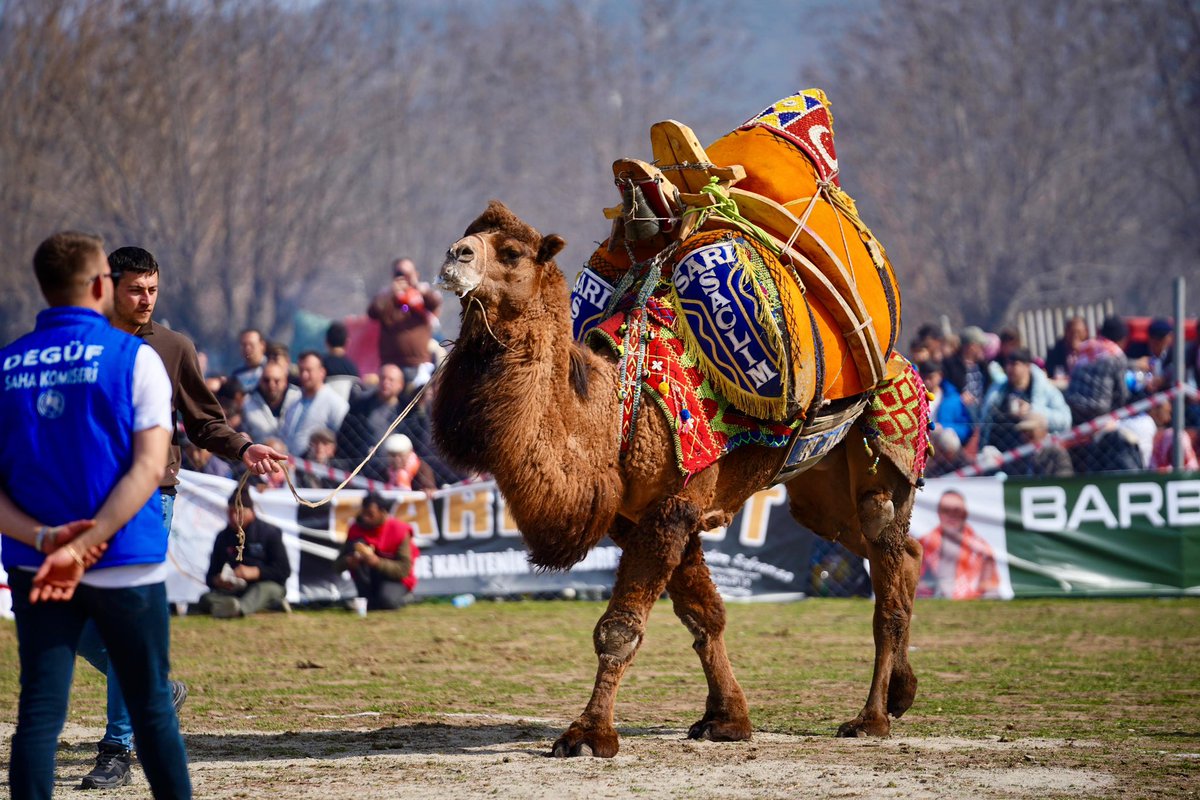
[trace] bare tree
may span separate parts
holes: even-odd
[[[926,320],[946,312],[952,319],[996,326],[1024,307],[1117,297],[1122,310],[1140,310],[1158,288],[1145,278],[1172,270],[1195,270],[1195,254],[1167,256],[1180,242],[1164,247],[1162,223],[1197,202],[1194,177],[1178,193],[1177,202],[1163,203],[1153,173],[1168,151],[1164,84],[1152,56],[1165,27],[1174,31],[1176,55],[1197,49],[1196,28],[1163,22],[1177,6],[1188,5],[1195,20],[1195,2],[1118,3],[1089,0],[1042,0],[995,4],[961,0],[900,0],[882,5],[878,17],[846,37],[829,78],[842,102],[837,119],[849,182],[861,185],[866,208],[899,269],[908,300],[907,319]],[[1195,120],[1195,102],[1187,112]]]
[[[68,226],[100,231],[112,245],[139,244],[157,254],[166,274],[160,315],[218,352],[231,350],[237,331],[248,324],[285,337],[298,308],[334,316],[360,312],[393,258],[409,254],[429,275],[443,248],[492,196],[506,200],[524,217],[571,240],[560,262],[570,272],[608,232],[600,209],[616,202],[609,164],[619,156],[649,157],[649,124],[670,117],[717,136],[775,98],[745,96],[746,69],[777,71],[781,95],[801,86],[823,85],[833,98],[844,179],[901,272],[909,322],[944,314],[993,326],[1024,305],[1117,296],[1123,309],[1151,311],[1165,289],[1145,276],[1195,270],[1200,233],[1194,219],[1200,185],[1198,0],[1033,0],[987,4],[978,0],[888,0],[860,25],[846,24],[863,6],[832,12],[820,71],[799,51],[766,64],[743,57],[756,46],[744,17],[761,11],[727,1],[650,0],[625,8],[593,0],[518,0],[500,5],[464,0],[446,7],[386,0],[193,0],[0,0],[0,237],[11,255],[0,268],[0,334],[7,338],[28,327],[39,304],[28,276],[27,254],[52,229]]]
[[[0,107],[6,109],[1,160],[6,242],[24,253],[54,225],[73,223],[102,232],[114,245],[140,244],[156,254],[166,273],[160,316],[210,346],[227,346],[242,326],[255,325],[274,335],[286,334],[293,312],[303,306],[338,314],[361,309],[362,289],[384,280],[385,261],[406,253],[428,266],[490,196],[502,196],[541,225],[563,231],[575,241],[572,258],[582,264],[593,241],[606,232],[600,209],[614,201],[609,165],[614,158],[648,151],[648,125],[665,115],[686,116],[711,93],[703,82],[720,71],[708,50],[721,4],[694,9],[680,0],[652,0],[634,17],[612,14],[601,4],[527,2],[500,11],[473,4],[434,15],[383,0],[328,0],[301,7],[275,0],[162,4],[149,0],[19,0],[0,6]],[[27,325],[36,306],[23,269],[10,265],[2,274],[12,291],[2,299],[11,333]]]

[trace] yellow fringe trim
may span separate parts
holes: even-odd
[[[785,421],[789,416],[787,410],[790,396],[792,368],[784,348],[784,340],[765,298],[758,295],[754,282],[753,265],[749,256],[741,246],[734,245],[741,270],[739,291],[745,296],[753,296],[757,305],[756,321],[774,352],[783,356],[781,367],[781,396],[777,398],[764,397],[746,390],[725,376],[709,359],[686,319],[674,283],[670,282],[670,298],[678,317],[674,332],[684,344],[685,352],[694,359],[698,367],[719,394],[731,402],[736,408],[755,418]],[[729,231],[708,231],[691,236],[680,250],[683,256],[700,247],[733,238]],[[785,309],[785,319],[791,319]]]

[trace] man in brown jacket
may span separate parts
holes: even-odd
[[[281,469],[277,462],[287,457],[264,444],[256,444],[229,426],[219,402],[205,383],[194,345],[186,336],[153,323],[152,318],[158,297],[159,265],[148,251],[135,247],[123,247],[108,255],[109,267],[113,274],[115,294],[112,324],[117,328],[140,337],[161,357],[172,384],[172,411],[179,415],[190,442],[234,462],[241,461],[253,474],[262,475]],[[132,730],[116,680],[109,668],[107,654],[93,626],[85,627],[78,651],[99,671],[109,673],[108,722],[105,736],[100,743],[96,767],[83,780],[81,788],[111,788],[128,783]],[[161,489],[164,527],[170,531],[182,452],[176,436],[171,444],[167,471]],[[187,687],[179,681],[170,681],[177,710],[187,697]]]

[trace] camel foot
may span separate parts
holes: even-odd
[[[886,716],[881,719],[866,719],[862,715],[839,726],[837,733],[838,738],[888,737],[890,734],[890,722]]]
[[[706,713],[704,717],[690,727],[687,735],[689,739],[706,739],[712,741],[743,741],[750,740],[752,731],[748,718],[723,719],[714,714]]]
[[[903,668],[893,670],[888,686],[887,701],[887,712],[898,719],[912,706],[915,698],[917,686],[917,679],[910,666],[905,664]]]
[[[551,755],[556,758],[571,757],[588,757],[613,758],[619,750],[619,738],[614,727],[608,726],[604,728],[595,727],[588,729],[576,722],[571,725],[566,732],[557,739],[552,748]]]

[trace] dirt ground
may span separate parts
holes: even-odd
[[[800,797],[941,799],[946,798],[1085,798],[1128,795],[1119,789],[1115,775],[1093,765],[1097,745],[1084,741],[969,739],[935,737],[852,740],[759,733],[750,742],[733,744],[687,741],[682,730],[622,730],[622,750],[614,760],[547,758],[551,742],[569,721],[496,716],[443,716],[389,726],[370,714],[350,719],[330,719],[330,730],[278,733],[198,732],[184,725],[197,798],[356,798],[527,798],[531,800],[649,797],[738,799]],[[77,779],[90,768],[100,730],[71,725],[62,736],[55,797],[76,798]],[[102,794],[108,800],[149,797],[149,788],[139,769],[131,786]],[[13,725],[2,724],[0,758],[5,761]]]
[[[623,684],[616,715],[622,750],[613,760],[547,758],[550,746],[585,702],[595,668],[590,638],[599,603],[477,603],[468,609],[426,603],[366,621],[332,611],[249,618],[236,625],[195,616],[177,620],[172,632],[173,662],[192,692],[180,715],[197,798],[311,798],[325,800],[505,798],[539,800],[653,797],[702,799],[826,798],[1200,800],[1200,683],[1200,607],[1196,602],[1114,601],[923,605],[912,651],[923,687],[911,711],[893,724],[894,739],[838,740],[831,735],[856,706],[871,674],[870,611],[866,601],[829,600],[732,608],[732,640],[751,707],[755,738],[745,743],[690,742],[684,734],[705,704],[705,689],[686,630],[667,612],[650,617],[646,644]],[[59,753],[57,798],[89,797],[73,790],[92,765],[104,718],[104,678],[80,668]],[[18,694],[15,636],[0,625],[0,769],[7,763]],[[132,786],[94,796],[107,800],[150,797],[140,768]]]

